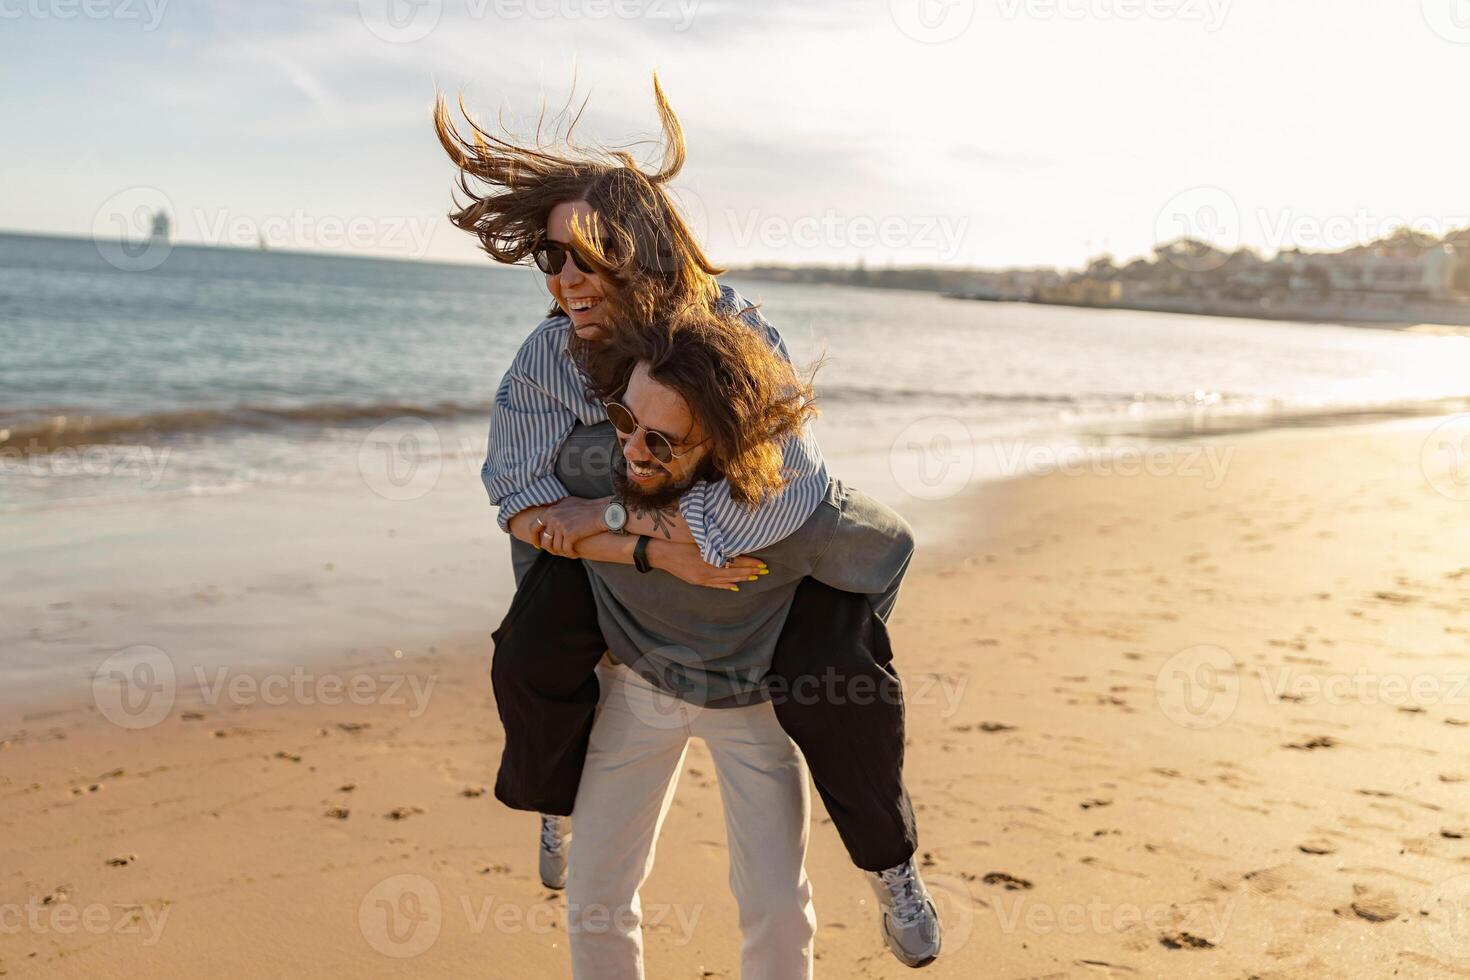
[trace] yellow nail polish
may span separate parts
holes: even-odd
[[[758,581],[758,576],[754,575],[752,575],[746,580],[754,582],[753,581]]]
[[[765,575],[769,574],[769,569],[763,567],[758,570],[757,575]]]
[[[738,592],[739,590],[738,586],[731,586],[729,590]]]

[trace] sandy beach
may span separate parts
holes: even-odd
[[[898,664],[909,698],[909,780],[919,819],[922,861],[946,925],[945,953],[925,974],[943,977],[1470,977],[1470,520],[1470,487],[1437,451],[1436,419],[1384,425],[1265,433],[1214,440],[1227,463],[1217,481],[1188,466],[1095,466],[998,483],[908,511],[925,542],[894,617]],[[556,977],[568,975],[564,899],[536,879],[533,815],[506,811],[489,793],[501,738],[488,683],[489,629],[503,608],[504,592],[470,601],[450,587],[470,566],[445,562],[443,533],[401,535],[402,566],[380,570],[375,593],[338,546],[304,536],[299,570],[272,572],[284,619],[258,623],[258,643],[350,593],[360,633],[407,621],[411,627],[306,665],[255,658],[235,670],[169,659],[177,675],[166,699],[125,699],[127,685],[75,683],[6,716],[0,740],[0,975],[78,978],[352,976]],[[706,751],[692,746],[644,899],[650,977],[737,977],[739,948],[718,794]],[[909,976],[880,945],[870,893],[815,799],[809,869],[819,919],[819,977]],[[177,631],[225,632],[273,607],[243,586],[189,608],[235,608],[235,620],[170,617]],[[12,639],[57,626],[46,615],[44,584],[5,607]],[[96,589],[65,611],[75,629],[106,629],[127,611]],[[481,512],[478,546],[455,560],[487,568],[504,559]]]

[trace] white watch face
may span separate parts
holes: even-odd
[[[607,506],[604,513],[604,521],[610,531],[621,531],[627,523],[627,510],[621,503],[614,501]]]

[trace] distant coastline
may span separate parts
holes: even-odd
[[[1395,309],[1374,309],[1348,303],[1315,305],[1279,305],[1248,301],[1226,302],[1210,302],[1185,299],[1105,303],[1018,297],[999,297],[947,292],[945,298],[986,302],[1005,302],[1104,310],[1116,310],[1263,320],[1321,323],[1384,328],[1402,328],[1421,325],[1440,325],[1454,327],[1470,327],[1470,306],[1427,304],[1406,305]]]

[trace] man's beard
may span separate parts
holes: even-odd
[[[688,476],[682,485],[671,480],[651,489],[643,488],[627,478],[626,458],[619,452],[615,457],[612,469],[612,480],[616,496],[630,507],[645,510],[665,510],[676,504],[679,498],[697,481],[713,479],[718,475],[709,456],[705,457]]]

